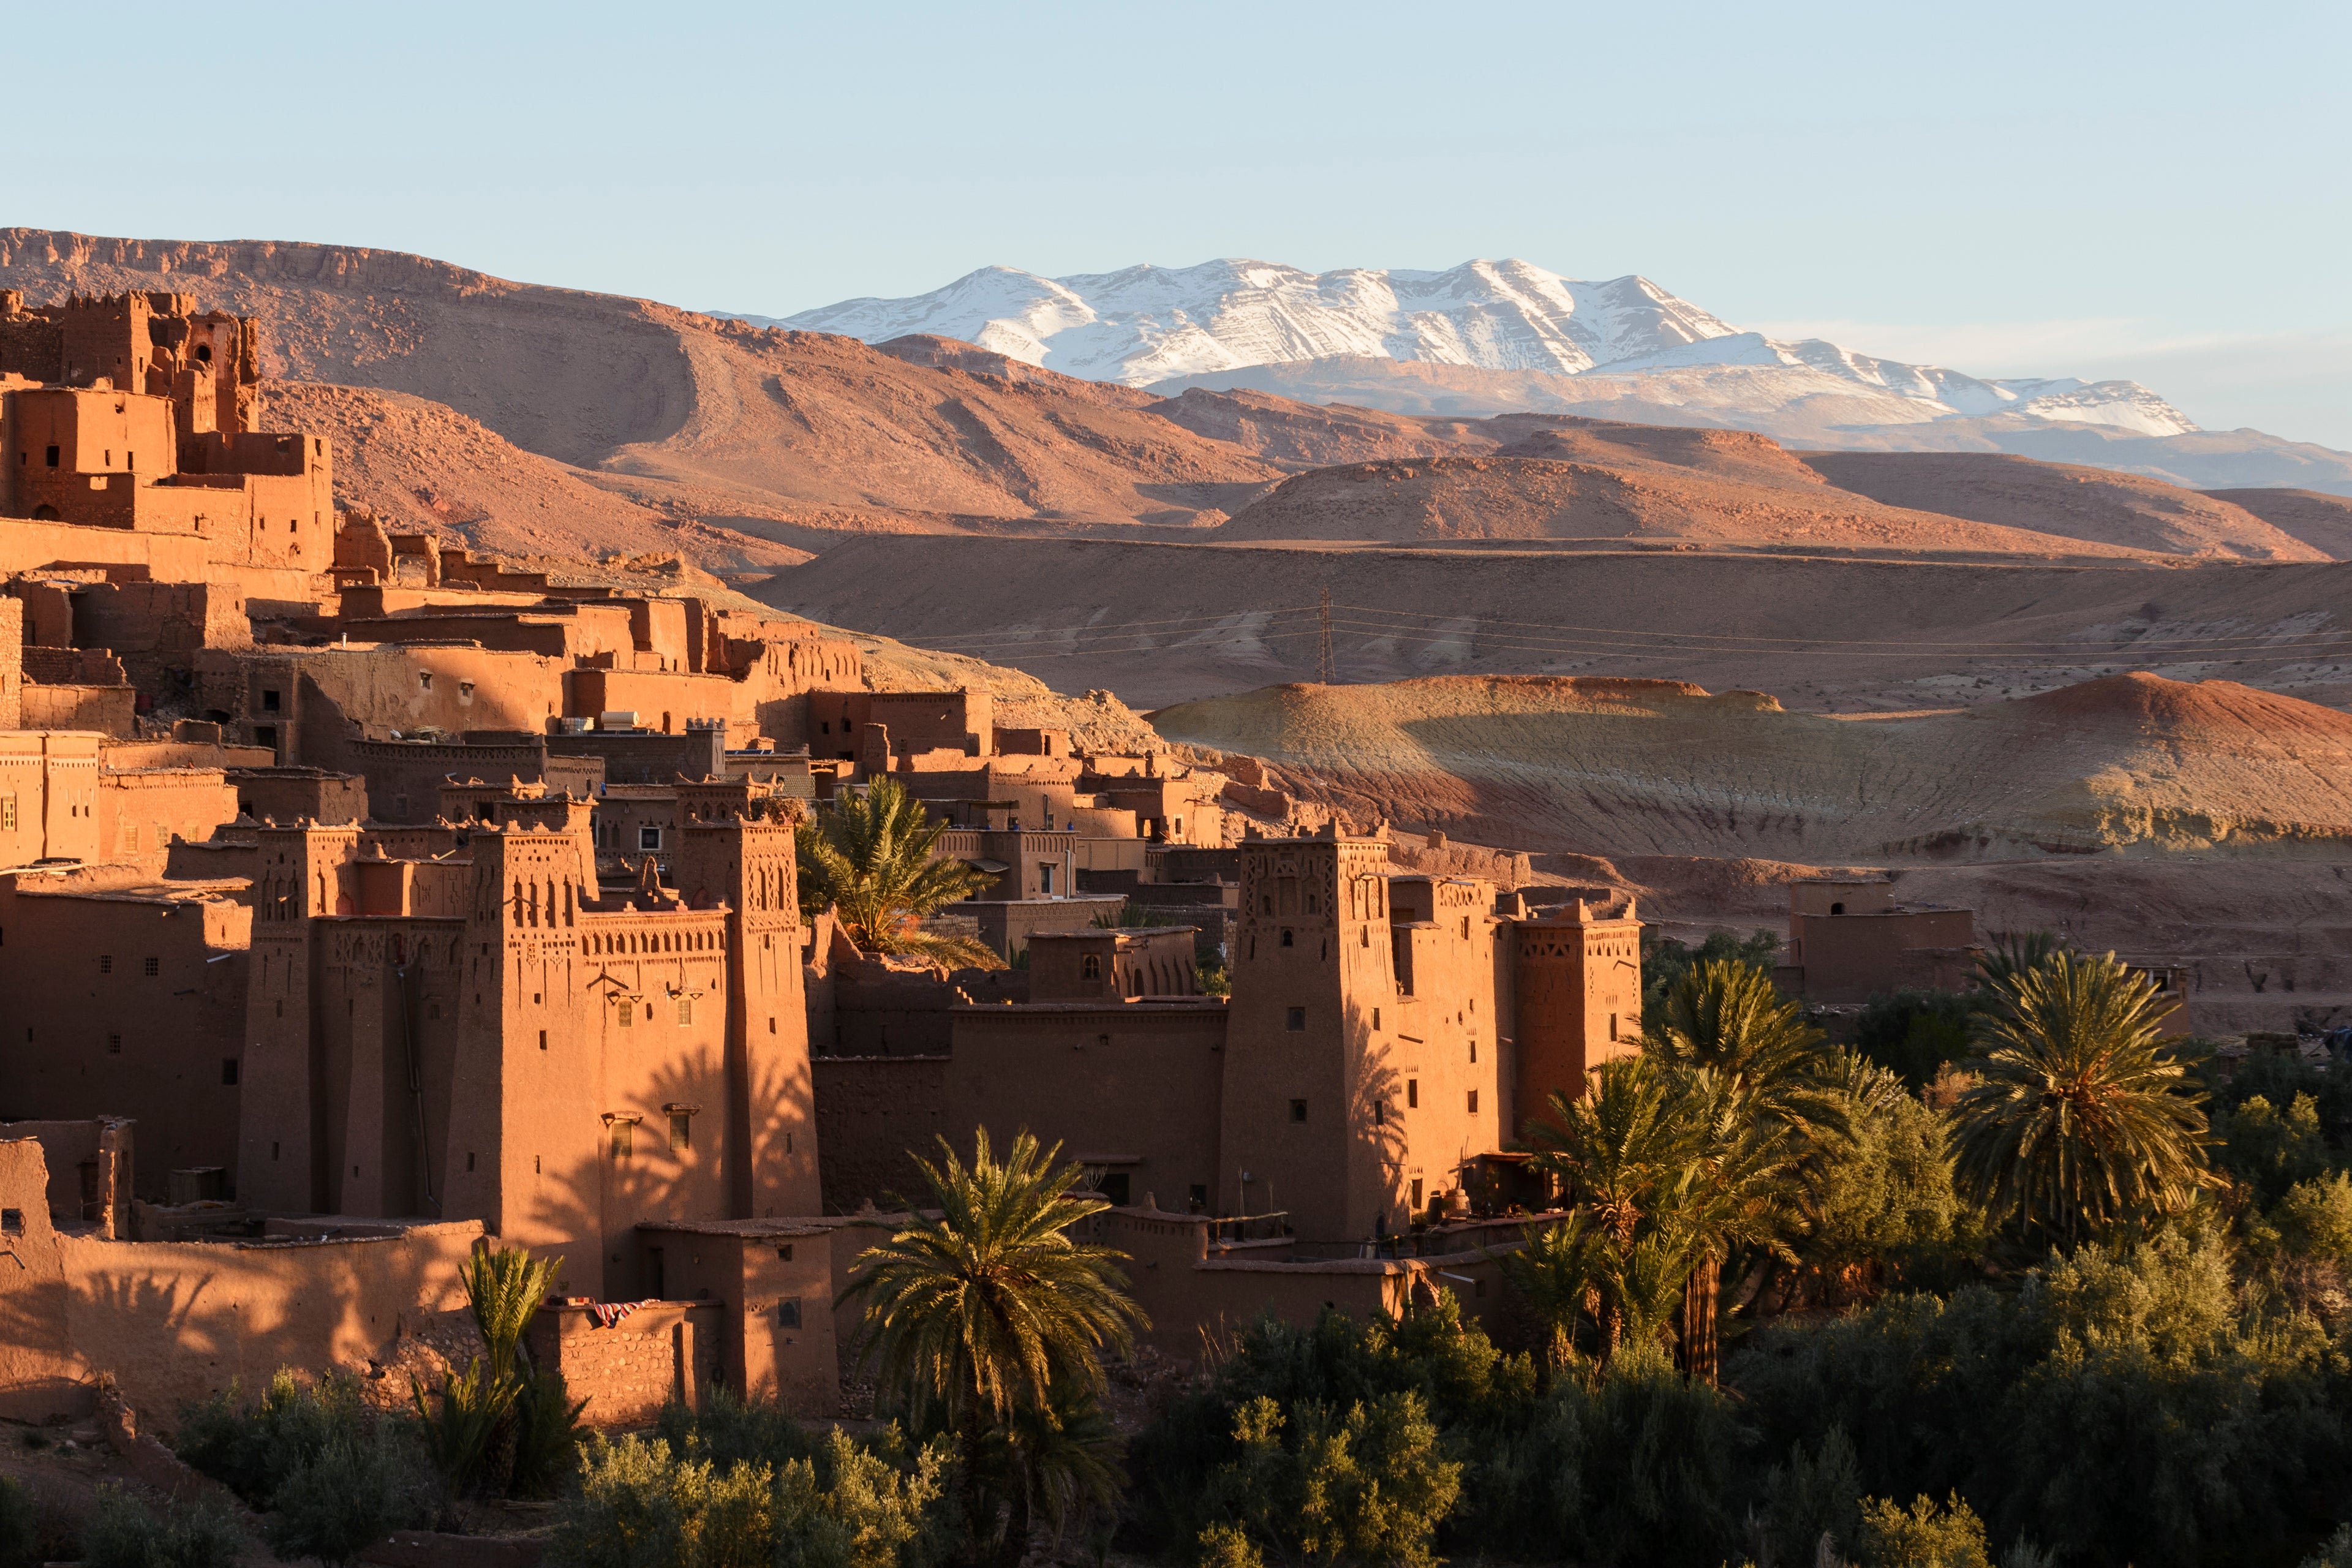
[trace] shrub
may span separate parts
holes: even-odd
[[[96,1510],[83,1535],[84,1568],[234,1568],[246,1548],[235,1521],[225,1508],[210,1503],[157,1513],[115,1487],[104,1486],[98,1489]]]
[[[0,1568],[33,1568],[41,1563],[39,1510],[34,1497],[25,1486],[13,1478],[0,1477]]]
[[[2292,1186],[2326,1175],[2332,1166],[2331,1151],[2323,1134],[2316,1100],[2309,1092],[2297,1091],[2283,1112],[2266,1097],[2253,1094],[2214,1120],[2213,1131],[2223,1142],[2216,1163],[2254,1190],[2258,1203],[2265,1206],[2277,1203]]]
[[[1944,1064],[1962,1060],[1970,1054],[1969,1019],[1981,1002],[1981,993],[1906,992],[1872,998],[1856,1019],[1855,1048],[1868,1059],[1899,1075],[1915,1094],[1933,1080]]]
[[[2317,1325],[2300,1314],[2269,1326],[2242,1321],[2226,1246],[2218,1237],[2181,1235],[2115,1248],[2092,1247],[2032,1272],[2015,1296],[1971,1287],[1948,1299],[1902,1295],[1816,1329],[1775,1325],[1752,1337],[1731,1374],[1777,1453],[1800,1441],[1814,1453],[1834,1426],[1853,1439],[1863,1487],[1878,1497],[1961,1494],[2004,1540],[2031,1534],[2064,1556],[2159,1564],[2192,1563],[2206,1543],[2261,1542],[2287,1529],[2306,1479],[2326,1473],[2347,1454],[2342,1375]]]
[[[1654,1032],[1664,1025],[1665,1000],[1686,972],[1701,963],[1736,961],[1771,972],[1782,940],[1770,931],[1759,929],[1744,941],[1728,931],[1713,931],[1696,948],[1672,938],[1644,936],[1642,957],[1643,994],[1643,1026],[1645,1032]]]
[[[674,1401],[664,1406],[653,1430],[677,1455],[709,1460],[724,1468],[743,1461],[776,1466],[814,1456],[821,1446],[772,1395],[744,1399],[723,1388],[713,1390],[698,1411]]]
[[[573,1568],[929,1568],[950,1556],[959,1542],[947,1513],[949,1460],[944,1442],[928,1446],[907,1470],[860,1447],[836,1428],[814,1457],[777,1465],[742,1458],[722,1467],[704,1458],[677,1456],[664,1438],[593,1439],[584,1451],[581,1490],[560,1508],[550,1561]]]
[[[1819,1557],[1825,1539],[1833,1553],[1856,1547],[1861,1538],[1863,1500],[1856,1452],[1842,1427],[1832,1426],[1814,1454],[1809,1454],[1802,1444],[1791,1444],[1787,1466],[1773,1466],[1767,1473],[1755,1524],[1762,1539],[1759,1553],[1768,1568],[1806,1568]]]
[[[352,1562],[362,1549],[394,1530],[430,1523],[436,1511],[436,1481],[413,1441],[392,1422],[381,1422],[366,1438],[335,1440],[276,1487],[272,1510],[264,1521],[264,1534],[280,1560],[313,1557],[340,1567]]]
[[[2352,1568],[2352,1523],[2339,1528],[2317,1554],[2305,1560],[2300,1568]]]
[[[182,1458],[257,1508],[269,1507],[278,1488],[297,1470],[320,1457],[332,1445],[360,1443],[378,1418],[365,1405],[354,1378],[337,1373],[307,1384],[283,1367],[272,1378],[261,1400],[250,1406],[242,1404],[237,1384],[200,1403],[184,1406],[174,1447]]]
[[[1916,1498],[1907,1511],[1886,1500],[1874,1499],[1863,1504],[1860,1543],[1864,1568],[1992,1568],[1987,1552],[1984,1526],[1972,1510],[1955,1494],[1940,1507],[1923,1496]]]

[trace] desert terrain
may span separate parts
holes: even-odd
[[[147,242],[2,230],[0,284],[47,300],[69,291],[172,289],[262,320],[268,416],[335,440],[338,502],[576,576],[716,586],[858,636],[877,687],[985,686],[1003,723],[1069,727],[1081,745],[1182,744],[1265,758],[1293,792],[1349,815],[1535,853],[1540,879],[1634,889],[1673,931],[1777,924],[1789,879],[1821,867],[1881,866],[1914,898],[1976,906],[1981,928],[2046,924],[2086,942],[2199,964],[2201,1026],[2237,1026],[2352,1008],[2341,952],[2352,724],[2352,500],[2315,489],[2245,488],[2240,458],[2278,464],[2285,445],[2242,431],[2173,435],[1944,419],[1924,452],[1840,434],[1838,406],[1800,405],[1773,434],[1717,427],[1706,399],[1736,395],[1737,366],[1654,406],[1672,375],[1622,386],[1586,374],[1571,405],[1549,377],[1368,360],[1359,403],[1330,360],[1153,389],[1070,377],[968,342],[920,333],[879,342],[764,327],[639,300],[513,282],[415,256],[320,246]],[[2341,455],[2309,449],[2313,485],[2348,483]],[[1317,679],[1327,606],[1335,685]]]

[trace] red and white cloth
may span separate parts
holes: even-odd
[[[595,1319],[597,1328],[611,1328],[644,1306],[653,1304],[653,1298],[643,1300],[624,1302],[593,1302],[589,1309]]]

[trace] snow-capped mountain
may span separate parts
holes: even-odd
[[[1350,268],[1318,274],[1256,260],[1223,259],[1181,268],[1139,268],[1052,279],[1006,266],[982,268],[929,293],[902,300],[856,299],[782,319],[741,316],[754,323],[848,335],[877,342],[918,332],[962,339],[1012,358],[1072,375],[1144,387],[1181,379],[1198,385],[1247,367],[1363,357],[1548,375],[1689,381],[1693,372],[1738,371],[1745,403],[1780,384],[1787,403],[1819,397],[1826,381],[1874,399],[1895,424],[2012,415],[2037,421],[2096,424],[2158,437],[2195,431],[2187,417],[2137,383],[1986,379],[1867,356],[1817,339],[1789,342],[1740,330],[1635,275],[1601,282],[1573,280],[1521,260],[1475,260],[1441,272]]]

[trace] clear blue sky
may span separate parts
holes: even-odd
[[[778,315],[852,295],[916,293],[994,261],[1055,275],[1241,255],[1305,266],[1445,267],[1473,257],[1518,256],[1579,278],[1640,272],[1741,326],[1822,332],[1860,350],[1994,374],[2136,375],[2205,424],[2352,445],[2352,5],[702,5],[39,6],[11,16],[16,153],[0,223],[154,237],[307,239],[417,251],[516,279]]]

